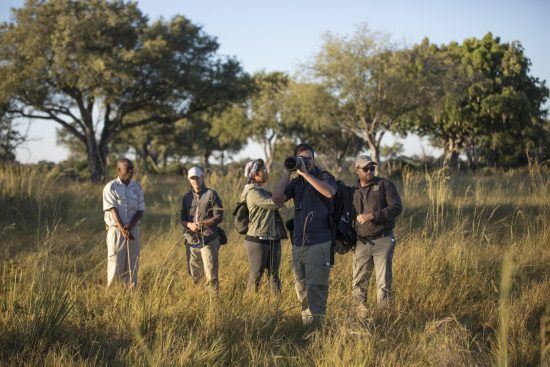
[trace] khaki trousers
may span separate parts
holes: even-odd
[[[361,305],[366,304],[368,285],[374,269],[376,278],[377,292],[377,303],[382,306],[387,304],[391,298],[392,276],[392,262],[395,244],[395,239],[392,235],[365,242],[358,241],[354,252],[353,261],[353,270],[352,293],[353,299]]]
[[[107,271],[107,284],[109,287],[116,278],[131,286],[136,286],[138,277],[139,259],[140,246],[139,243],[139,229],[136,225],[131,232],[135,240],[126,241],[117,227],[112,227],[108,229],[106,237],[108,254]]]
[[[327,242],[310,246],[292,246],[293,269],[295,277],[295,288],[298,299],[301,303],[302,317],[304,324],[309,324],[313,322],[317,322],[322,323],[326,315],[326,307],[328,298],[329,278],[331,268],[330,261],[330,252],[331,242]]]
[[[219,286],[218,277],[218,256],[220,244],[218,239],[217,239],[199,248],[189,247],[189,272],[194,283],[198,283],[204,274],[205,275],[206,281],[206,286],[215,290],[218,290]]]

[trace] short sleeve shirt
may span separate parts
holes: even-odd
[[[321,194],[310,184],[300,176],[289,182],[285,190],[285,195],[287,199],[293,199],[295,208],[294,221],[293,242],[295,246],[307,246],[329,242],[332,238],[329,222],[332,209],[332,200],[327,198]],[[312,173],[314,176],[333,187],[335,191],[337,187],[335,179],[328,171],[322,171],[316,166]]]
[[[138,182],[132,181],[126,186],[118,177],[106,184],[103,190],[103,203],[104,219],[106,224],[109,228],[116,226],[116,222],[111,216],[110,209],[115,207],[123,225],[129,224],[131,220],[137,211],[145,211],[144,193]]]

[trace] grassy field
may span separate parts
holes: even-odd
[[[220,294],[218,298],[193,285],[186,273],[185,256],[178,219],[180,200],[187,186],[182,177],[139,177],[145,191],[147,210],[142,225],[140,288],[132,293],[119,286],[106,289],[106,243],[101,208],[101,186],[67,180],[55,170],[45,171],[23,167],[0,168],[0,365],[161,365],[224,366],[228,365],[337,366],[460,366],[491,365],[532,366],[550,363],[541,359],[540,317],[550,314],[550,199],[548,171],[536,167],[490,175],[465,175],[449,178],[443,172],[423,173],[404,172],[397,183],[406,208],[396,227],[397,242],[394,260],[394,305],[388,309],[372,309],[368,322],[356,319],[351,301],[351,254],[337,257],[331,276],[327,326],[305,339],[293,286],[289,242],[283,245],[282,277],[283,289],[280,300],[269,294],[264,286],[258,295],[244,294],[248,266],[241,236],[229,231],[229,244],[220,250]],[[224,228],[230,229],[230,214],[243,184],[235,171],[221,177],[212,174],[207,183],[219,192],[228,211]],[[370,304],[375,304],[375,290],[370,289]]]

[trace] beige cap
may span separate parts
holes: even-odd
[[[203,173],[201,169],[197,167],[191,167],[193,168],[189,169],[188,174],[187,173],[188,178],[195,177],[199,177],[203,175]]]
[[[362,168],[366,167],[367,165],[372,164],[376,165],[376,164],[369,155],[361,155],[357,157],[355,161],[355,167]]]

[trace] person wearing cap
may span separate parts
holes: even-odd
[[[375,176],[376,163],[367,155],[359,155],[355,161],[355,168],[358,179],[353,198],[353,203],[356,215],[355,226],[357,237],[357,242],[353,257],[353,269],[352,296],[357,305],[357,312],[360,317],[365,316],[367,311],[366,302],[368,284],[374,269],[376,280],[378,305],[383,306],[387,305],[391,297],[392,277],[392,261],[395,244],[395,238],[393,232],[395,224],[395,219],[403,210],[402,202],[394,184],[387,179]]]
[[[218,272],[218,256],[220,244],[217,225],[222,221],[223,213],[222,202],[217,192],[204,186],[204,176],[202,170],[197,167],[192,167],[188,172],[188,180],[192,189],[182,197],[181,221],[184,231],[184,236],[187,250],[188,272],[196,285],[204,275],[206,279],[206,287],[216,291],[219,289]]]
[[[118,177],[106,184],[103,190],[103,203],[104,219],[107,229],[107,246],[108,250],[107,273],[107,286],[110,286],[115,279],[119,279],[130,288],[137,286],[140,244],[140,233],[138,224],[143,215],[145,208],[143,191],[139,183],[133,180],[134,170],[132,162],[124,157],[117,160]]]
[[[293,241],[292,250],[292,265],[295,278],[295,288],[298,298],[301,303],[301,314],[304,325],[321,326],[325,320],[329,286],[329,278],[331,267],[331,246],[332,234],[329,222],[332,205],[332,199],[336,193],[337,187],[335,179],[330,173],[319,168],[315,164],[313,148],[308,144],[299,144],[294,151],[298,166],[296,171],[298,176],[291,180],[288,168],[284,171],[274,191],[272,198],[275,203],[280,204],[293,198],[294,206]]]
[[[271,291],[276,294],[280,294],[281,284],[279,274],[279,269],[281,257],[281,239],[287,239],[285,227],[278,210],[283,204],[276,204],[272,199],[271,193],[263,187],[269,178],[265,163],[261,158],[247,163],[245,170],[245,177],[247,181],[241,195],[241,201],[245,201],[249,212],[249,221],[248,228],[245,238],[245,246],[248,257],[250,272],[247,285],[247,289],[257,292],[259,288],[262,275],[266,271]]]

